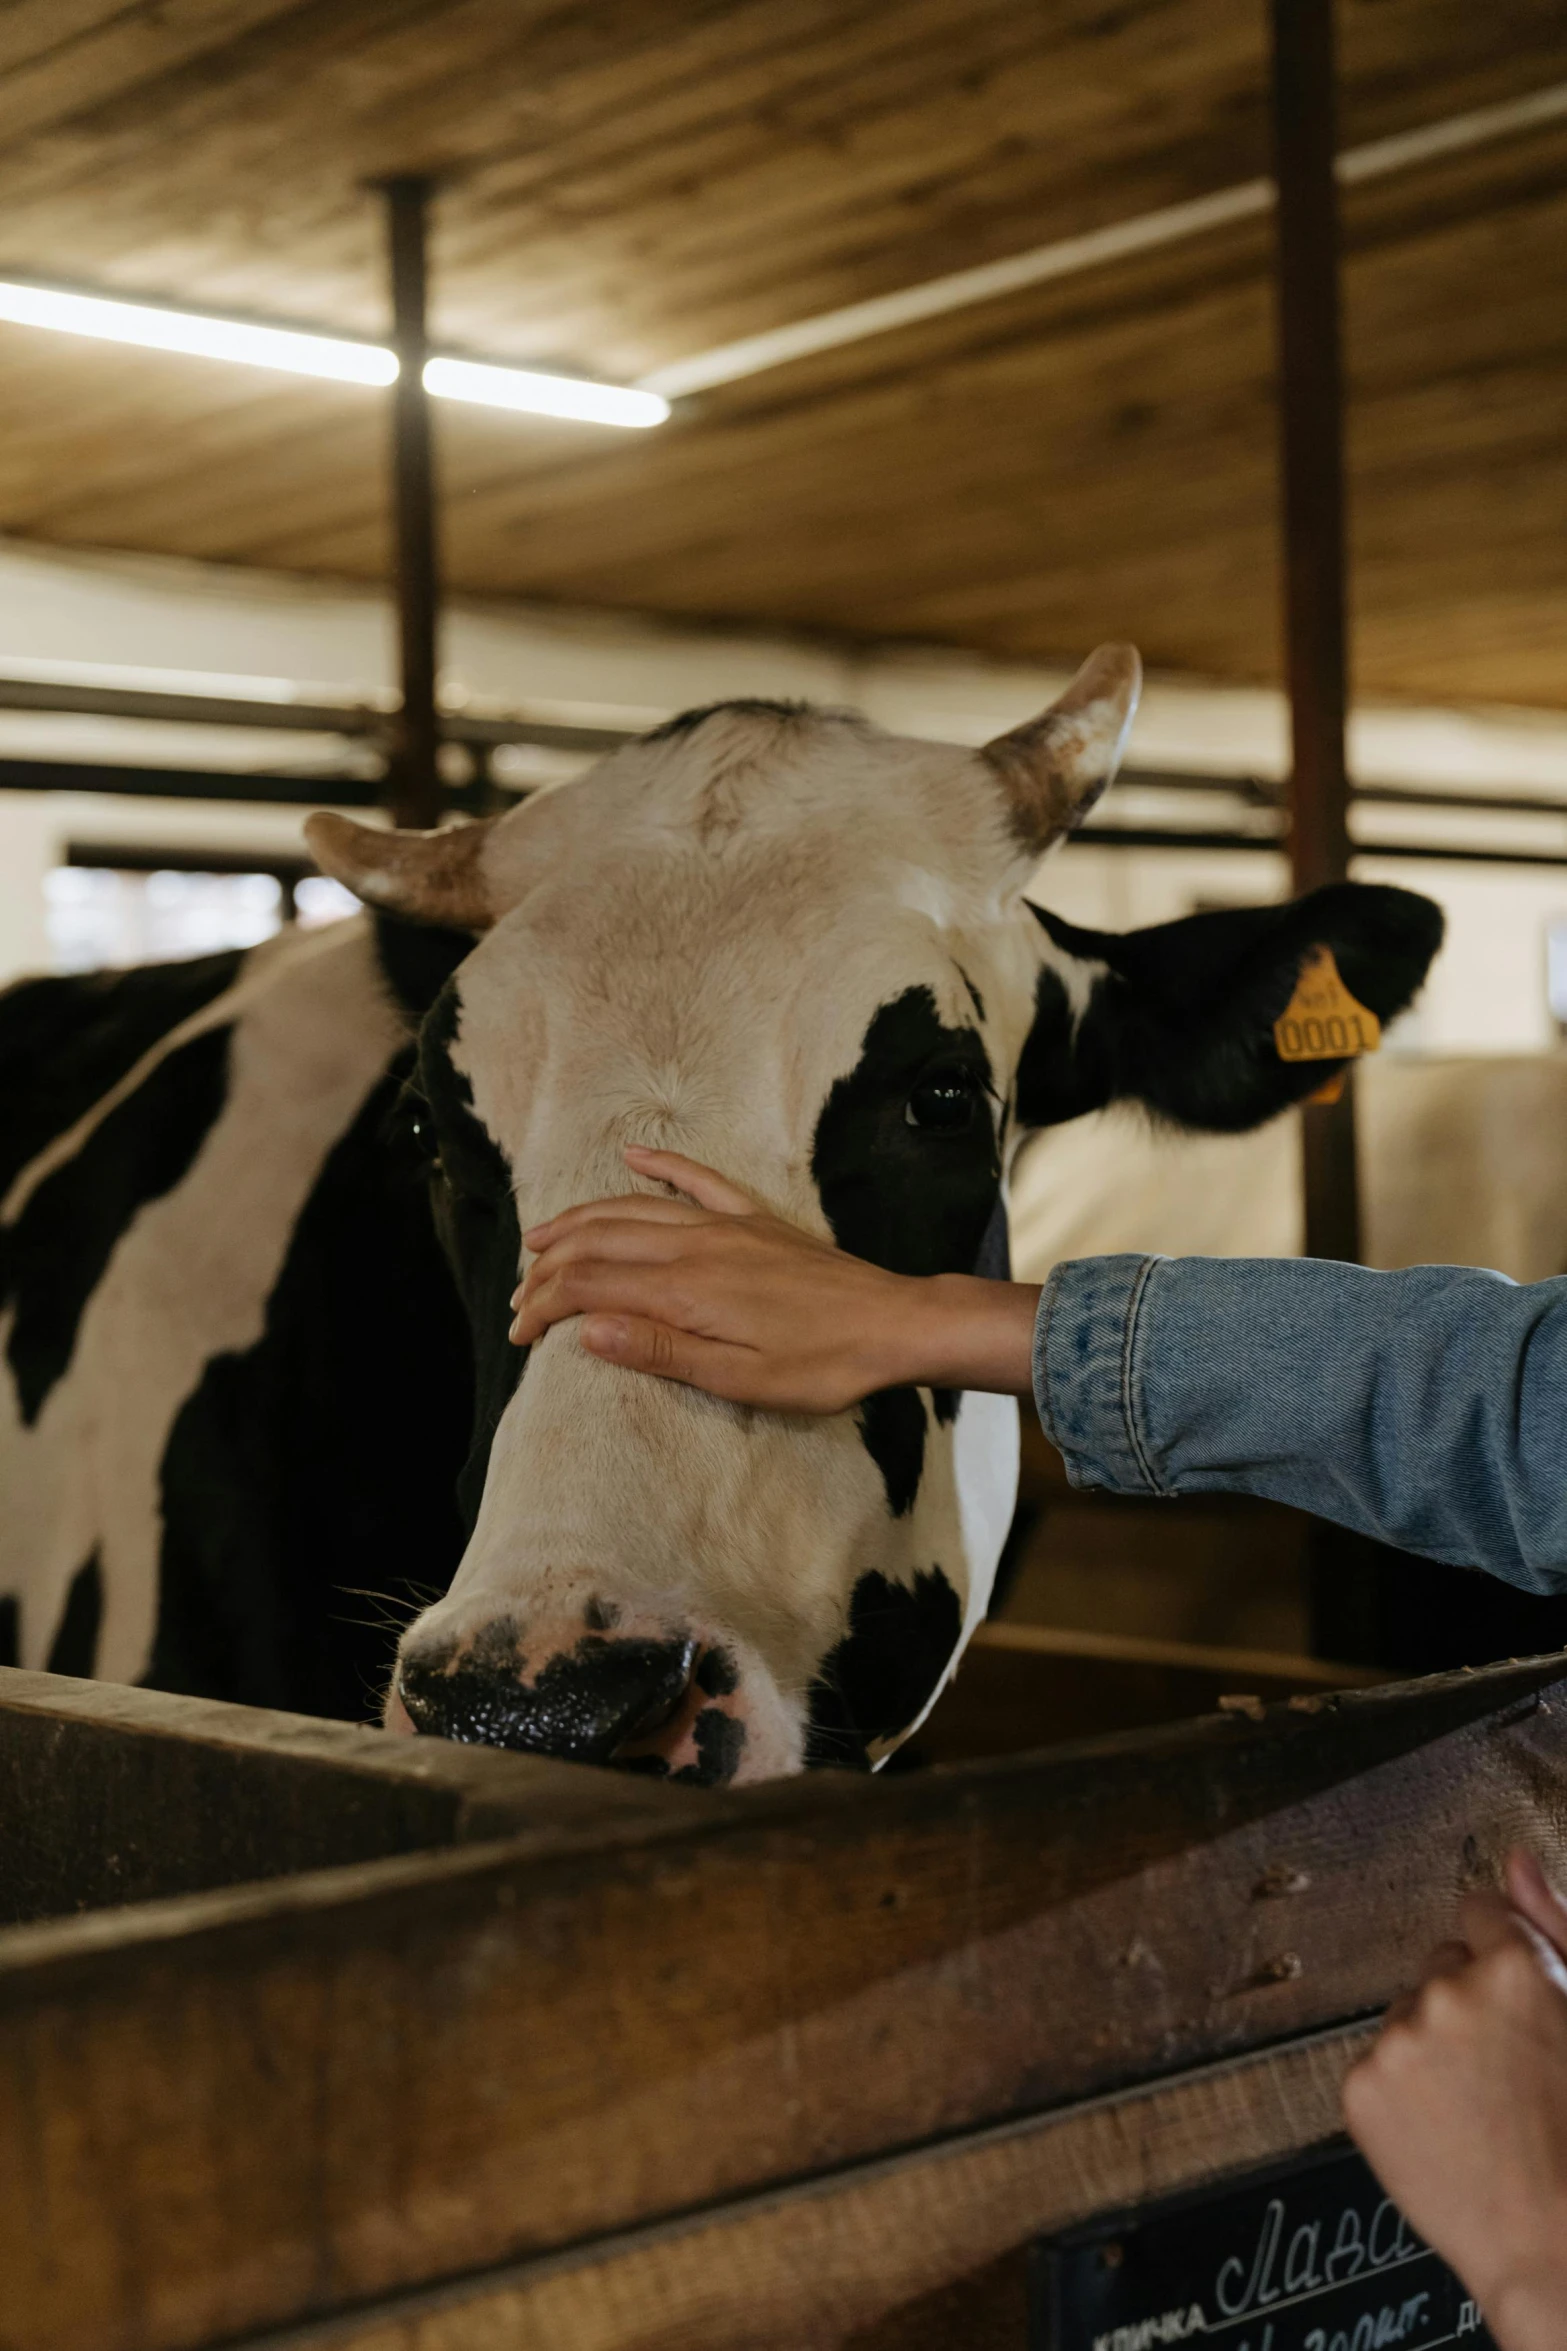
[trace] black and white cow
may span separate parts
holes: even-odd
[[[1135,654],[1102,648],[1051,712],[975,754],[892,737],[848,714],[750,701],[688,713],[495,821],[413,836],[315,817],[312,845],[376,917],[163,969],[24,983],[0,999],[0,1655],[24,1663],[260,1703],[410,1727],[713,1782],[884,1756],[922,1717],[985,1611],[1013,1502],[1017,1409],[999,1397],[893,1390],[822,1421],[755,1414],[588,1358],[562,1324],[524,1358],[506,1339],[524,1227],[582,1197],[627,1187],[622,1146],[654,1142],[716,1165],[772,1209],[884,1265],[913,1273],[1004,1266],[1003,1170],[1021,1133],[1120,1098],[1202,1129],[1252,1127],[1322,1080],[1324,1064],[1282,1065],[1270,1036],[1308,950],[1329,944],[1352,991],[1386,1019],[1411,1001],[1441,936],[1437,909],[1403,891],[1341,886],[1292,904],[1208,915],[1122,936],[1083,932],[1027,904],[1023,885],[1113,774],[1138,692]]]

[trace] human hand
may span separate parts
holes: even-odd
[[[868,1264],[762,1210],[727,1179],[678,1154],[632,1147],[624,1155],[633,1172],[678,1188],[685,1198],[637,1194],[580,1205],[523,1236],[536,1258],[514,1298],[513,1342],[529,1345],[558,1320],[581,1315],[581,1346],[608,1361],[690,1384],[733,1401],[787,1411],[830,1413],[848,1409],[876,1389],[901,1384],[983,1387],[1028,1394],[1037,1289],[955,1276],[908,1278]]]
[[[1460,1937],[1431,1954],[1420,1986],[1395,2005],[1373,2051],[1348,2075],[1342,2095],[1346,2124],[1391,2197],[1472,2292],[1503,2351],[1563,2351],[1567,2344],[1567,1995],[1567,1907],[1551,1890],[1532,1855],[1516,1851],[1507,1859],[1506,1894],[1469,1895],[1460,1907]]]

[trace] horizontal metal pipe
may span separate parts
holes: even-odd
[[[1397,843],[1356,842],[1350,852],[1353,861],[1367,858],[1549,867],[1567,867],[1567,851],[1555,852],[1542,849],[1506,848],[1471,848],[1458,846]]]
[[[1350,789],[1354,801],[1426,809],[1567,817],[1567,794],[1559,798],[1526,795],[1461,792],[1401,785],[1352,785]],[[1283,785],[1253,776],[1189,775],[1176,771],[1150,771],[1122,768],[1119,780],[1122,787],[1228,794],[1260,807],[1283,808],[1287,799]]]
[[[1176,849],[1232,853],[1243,850],[1279,854],[1285,853],[1286,845],[1282,830],[1251,834],[1230,830],[1225,831],[1107,824],[1083,826],[1066,837],[1065,847],[1076,845],[1117,849]]]
[[[0,677],[0,709],[290,731],[327,732],[350,736],[381,736],[389,729],[393,713],[361,705],[308,703]]]
[[[1567,817],[1567,800],[1525,795],[1455,794],[1415,787],[1351,785],[1352,799],[1358,802],[1487,813]]]
[[[318,872],[314,862],[302,849],[296,854],[269,849],[241,850],[189,845],[150,847],[135,843],[73,839],[66,844],[63,863],[76,868],[138,872],[181,870],[224,875],[269,874],[283,881],[297,882]]]
[[[1283,832],[1251,834],[1190,829],[1103,825],[1084,827],[1067,837],[1067,845],[1077,844],[1101,848],[1171,850],[1231,853],[1243,851],[1287,855],[1288,845]],[[1518,848],[1494,849],[1396,842],[1352,842],[1350,851],[1351,861],[1369,858],[1548,867],[1567,867],[1567,851]]]
[[[438,714],[438,730],[445,739],[476,747],[514,745],[602,755],[636,739],[636,730],[593,727],[520,718],[482,717],[461,713]]]
[[[177,767],[148,767],[125,764],[0,757],[0,790],[35,792],[60,791],[248,803],[262,805],[373,807],[379,803],[379,779],[277,775]]]
[[[331,734],[388,743],[398,713],[366,704],[300,702],[0,677],[0,709],[252,729]],[[615,748],[630,738],[628,730],[575,726],[527,719],[482,717],[460,712],[438,712],[438,731],[444,740],[483,746],[514,744],[591,754]]]

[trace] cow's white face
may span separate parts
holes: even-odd
[[[908,1271],[974,1270],[998,1199],[1010,1081],[1031,1022],[1044,936],[1010,889],[999,809],[963,760],[891,742],[841,718],[723,713],[671,740],[625,752],[590,781],[508,819],[527,880],[520,897],[463,965],[420,1053],[435,1128],[456,1110],[497,1147],[524,1228],[583,1198],[629,1189],[622,1147],[658,1144],[715,1165],[780,1216]],[[593,1661],[612,1668],[617,1644],[652,1645],[685,1689],[684,1645],[731,1689],[696,1694],[656,1746],[674,1770],[720,1765],[751,1777],[795,1769],[807,1752],[809,1695],[841,1641],[868,1617],[878,1693],[852,1692],[851,1721],[875,1752],[918,1719],[984,1608],[1013,1503],[1017,1407],[1005,1398],[884,1395],[854,1417],[781,1420],[602,1364],[560,1325],[535,1348],[494,1432],[475,1532],[449,1596],[409,1635],[402,1679],[413,1692],[420,1659],[504,1643],[519,1686],[591,1638]],[[516,1278],[512,1256],[491,1267],[497,1313]]]
[[[474,1325],[480,1389],[473,1534],[449,1593],[404,1636],[391,1717],[435,1730],[717,1781],[775,1776],[811,1760],[877,1760],[916,1725],[984,1612],[1013,1505],[1019,1435],[1011,1399],[893,1390],[833,1419],[759,1414],[605,1364],[579,1349],[574,1324],[557,1325],[522,1361],[504,1339],[524,1228],[584,1198],[628,1189],[626,1144],[669,1147],[714,1165],[776,1213],[900,1271],[975,1271],[999,1232],[1012,1081],[1033,1022],[1041,964],[1063,960],[1020,897],[1041,842],[1103,788],[1137,695],[1135,655],[1112,654],[1051,724],[1066,736],[1026,779],[1006,776],[1027,735],[982,754],[896,739],[848,715],[761,705],[721,705],[625,747],[573,786],[429,848],[473,856],[463,905],[427,889],[428,912],[490,924],[424,1020],[412,1093],[438,1157],[437,1216]],[[371,901],[396,894],[341,849],[348,830],[316,821],[317,850]]]
[[[1069,1115],[1116,1090],[1115,1061],[1168,989],[1128,990],[1087,938],[1036,916],[1021,894],[1039,854],[1109,779],[1136,699],[1136,656],[1108,648],[1051,715],[981,754],[896,739],[845,715],[753,704],[693,714],[615,753],[584,779],[483,826],[430,836],[379,836],[332,817],[311,820],[317,855],[371,902],[482,932],[424,1018],[409,1095],[435,1155],[435,1211],[475,1334],[479,1423],[466,1486],[473,1533],[449,1592],[405,1632],[387,1719],[412,1728],[715,1783],[775,1776],[812,1761],[878,1761],[922,1719],[984,1612],[1013,1506],[1019,1433],[1010,1399],[894,1389],[824,1420],[753,1412],[588,1357],[567,1321],[522,1357],[506,1341],[524,1229],[583,1199],[633,1189],[621,1154],[632,1143],[672,1148],[714,1166],[774,1212],[899,1272],[976,1271],[995,1247],[1022,1070],[1024,1122]],[[1283,1008],[1304,945],[1291,934],[1269,961],[1256,1028]],[[1268,1101],[1216,1122],[1250,1124],[1286,1100],[1272,1048]],[[1182,1050],[1202,1059],[1202,1023],[1184,1019]]]

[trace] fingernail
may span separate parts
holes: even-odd
[[[551,1229],[552,1220],[526,1229],[521,1236],[524,1244],[531,1249],[536,1249],[537,1245]]]
[[[520,1314],[512,1322],[509,1329],[508,1336],[511,1343],[516,1344],[520,1343],[521,1319]]]
[[[1555,1881],[1546,1871],[1539,1855],[1526,1847],[1514,1855],[1514,1862],[1533,1883],[1559,1905],[1567,1907],[1564,1898]]]

